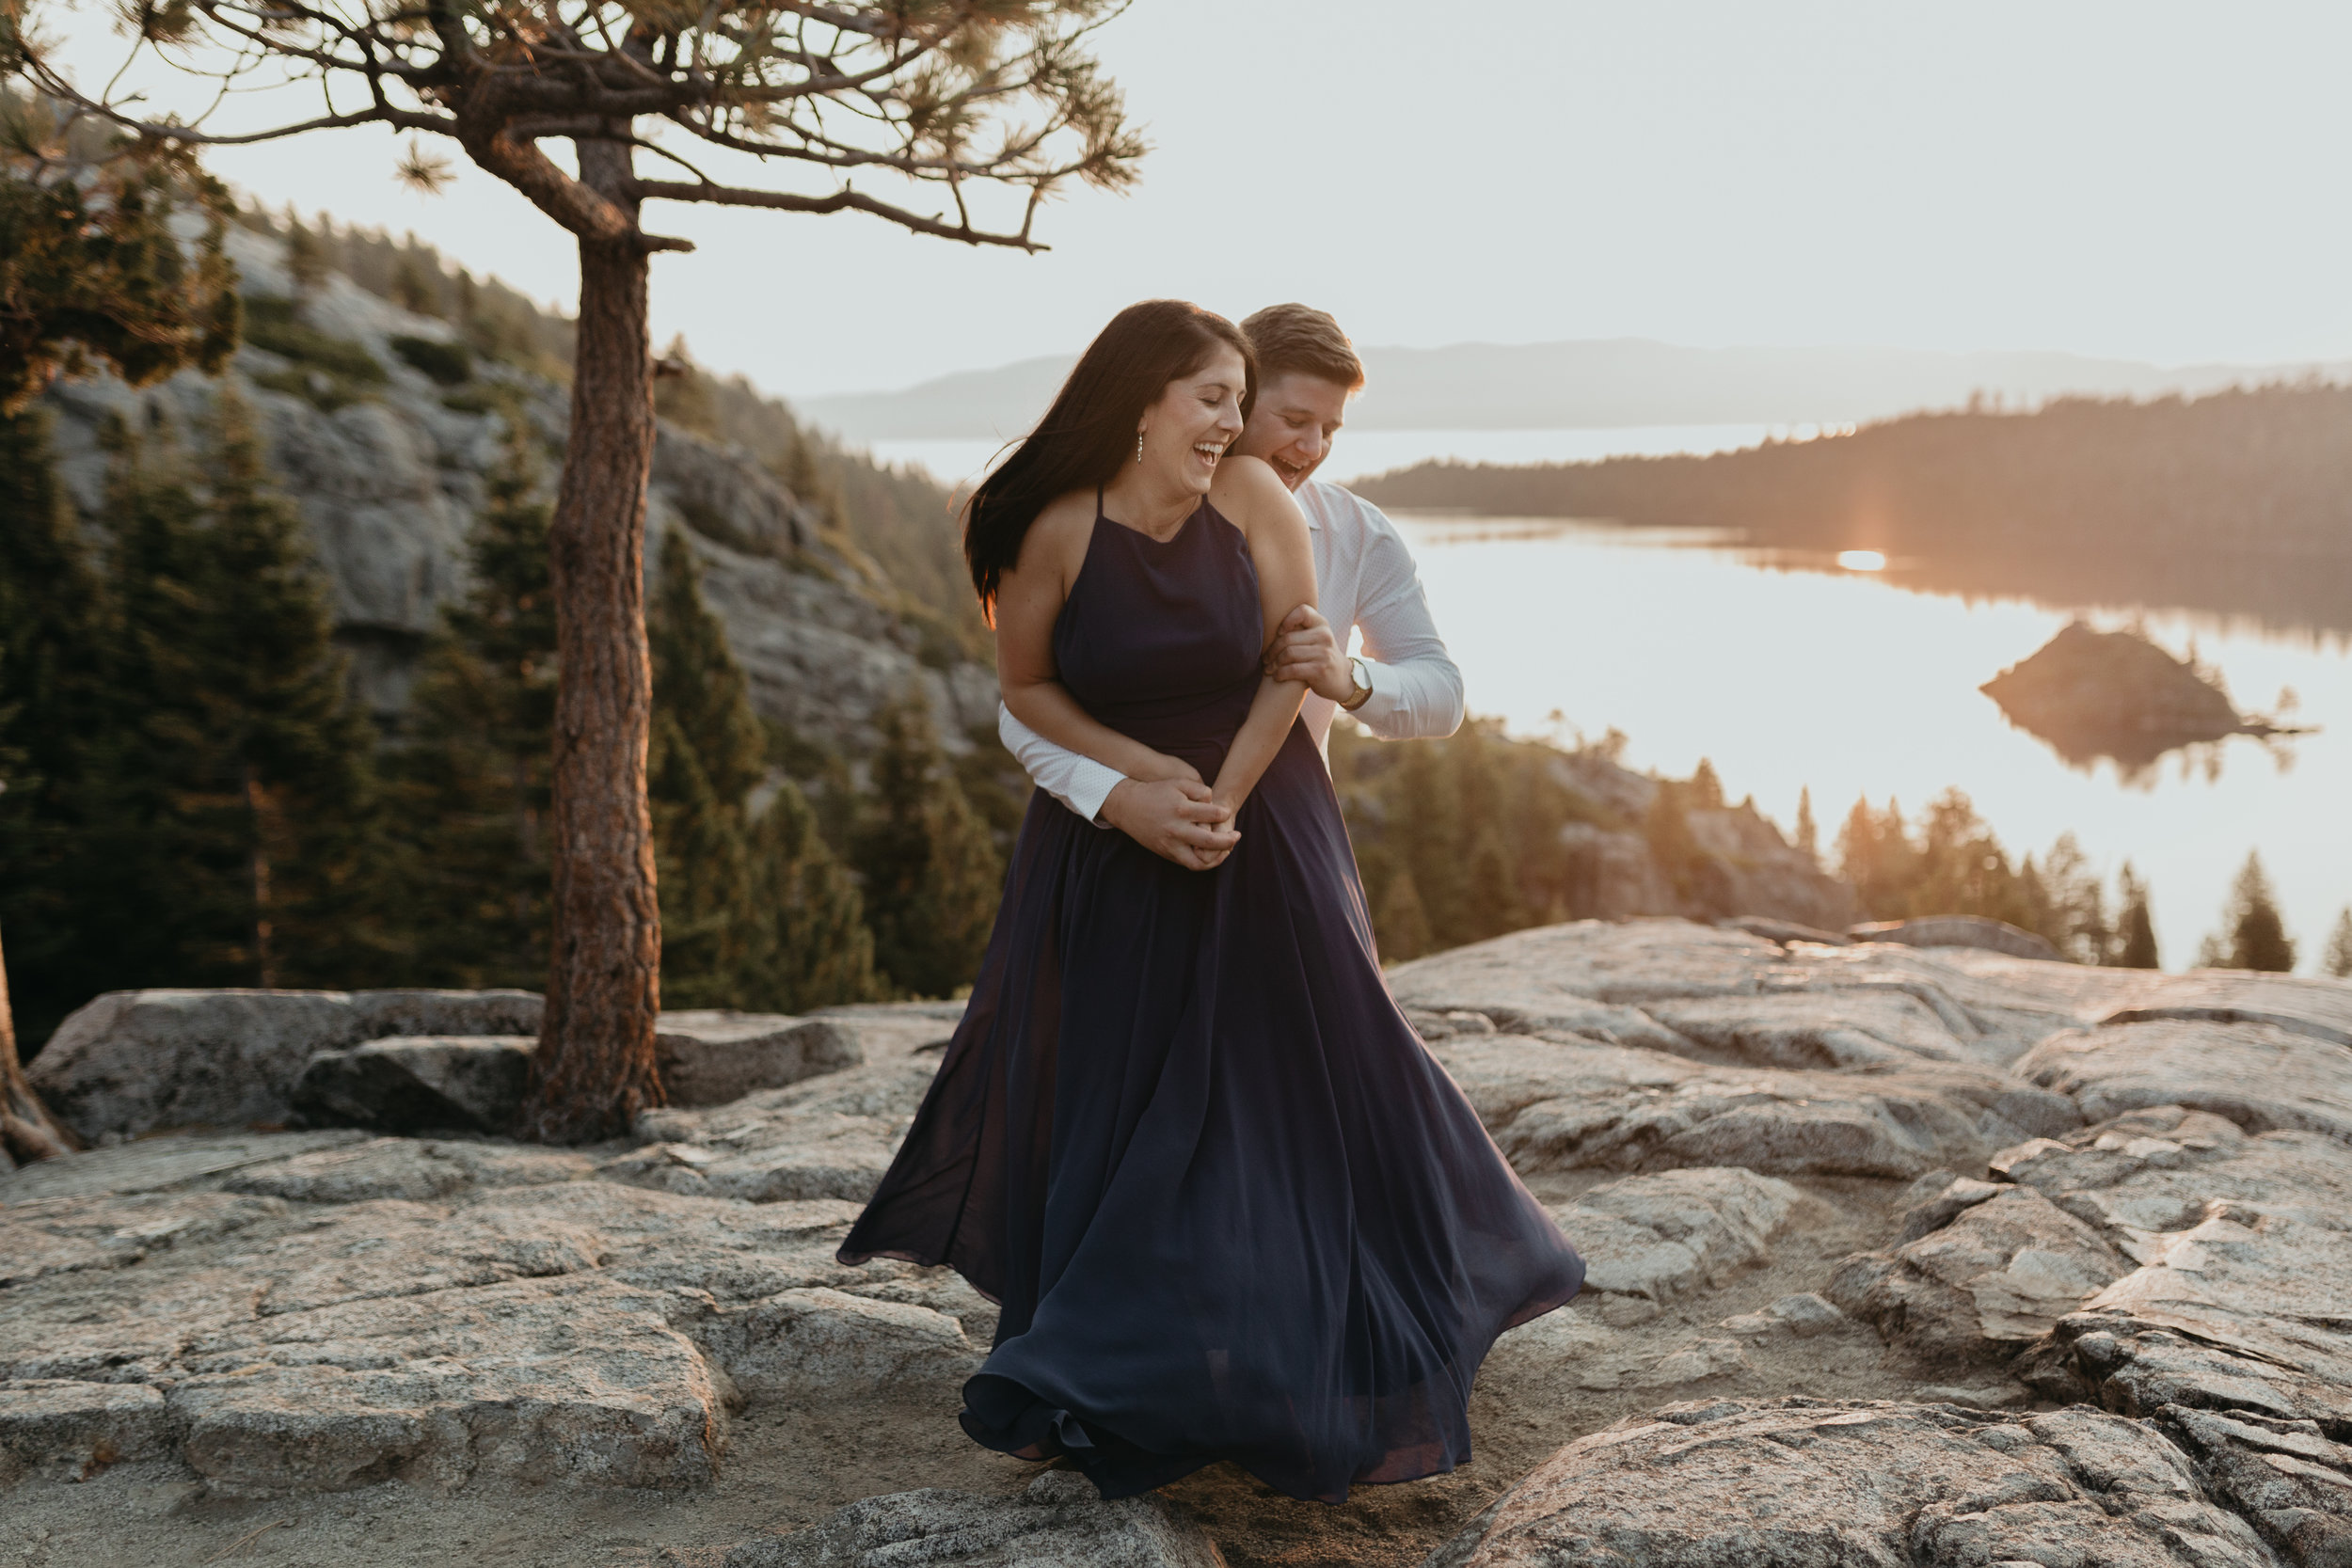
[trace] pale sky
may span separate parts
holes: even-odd
[[[1041,219],[1047,256],[969,250],[851,214],[819,217],[656,207],[652,222],[703,248],[654,261],[656,336],[684,332],[699,358],[787,395],[880,388],[1081,345],[1114,309],[1140,296],[1182,294],[1235,316],[1274,299],[1301,298],[1333,310],[1361,344],[1420,344],[1641,336],[1696,345],[1860,343],[1949,349],[2048,348],[2174,363],[2352,357],[2352,204],[2344,195],[2352,141],[2352,7],[2332,3],[2036,0],[1930,7],[1902,0],[1527,1],[1459,7],[1382,0],[1141,0],[1100,37],[1100,54],[1155,147],[1131,196],[1077,192]],[[568,306],[576,267],[567,239],[508,189],[475,172],[437,198],[406,193],[392,181],[393,137],[364,129],[215,156],[217,172],[269,199],[421,234],[475,267]]]

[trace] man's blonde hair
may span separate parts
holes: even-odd
[[[1288,303],[1263,308],[1246,318],[1239,325],[1255,351],[1261,387],[1284,372],[1300,372],[1331,382],[1355,392],[1366,382],[1363,365],[1332,315],[1301,304]]]

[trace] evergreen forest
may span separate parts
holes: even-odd
[[[1823,439],[1775,441],[1731,452],[1518,466],[1428,461],[1356,485],[1382,506],[1613,520],[1632,526],[1720,530],[1752,544],[1814,554],[1864,547],[1890,555],[1892,578],[1947,591],[2025,593],[2059,602],[2172,605],[2258,616],[2279,626],[2339,633],[2352,629],[2352,602],[2337,588],[2352,560],[2352,387],[2312,382],[2145,401],[2061,398],[2029,412],[1985,406],[1905,416]]]
[[[202,429],[113,429],[103,530],[84,529],[58,482],[40,405],[0,426],[0,914],[17,1013],[28,1046],[97,992],[135,986],[522,986],[544,983],[549,876],[540,832],[548,807],[556,635],[548,581],[548,482],[536,444],[513,433],[472,538],[470,591],[448,608],[389,741],[354,699],[298,513],[278,491],[234,382],[222,381]],[[686,540],[669,534],[648,611],[657,712],[648,767],[664,927],[666,1005],[791,1011],[828,1004],[948,993],[968,982],[993,911],[1005,829],[1017,812],[994,767],[950,762],[928,716],[911,705],[895,711],[861,789],[850,762],[759,718],[716,618],[703,604]]]

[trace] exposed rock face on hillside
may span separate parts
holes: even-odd
[[[356,1131],[170,1132],[0,1175],[0,1507],[49,1535],[35,1563],[199,1560],[281,1517],[293,1560],[448,1561],[486,1533],[516,1562],[832,1564],[1472,1565],[2344,1564],[2352,1548],[2352,986],[2268,976],[2096,970],[1972,949],[1780,942],[1670,920],[1543,927],[1397,968],[1392,990],[1515,1165],[1591,1262],[1583,1297],[1503,1337],[1479,1375],[1468,1468],[1326,1510],[1285,1502],[1216,1466],[1137,1504],[1100,1505],[1072,1478],[985,1454],[953,1433],[957,1389],[991,1341],[994,1310],[950,1272],[831,1256],[912,1116],[953,1019],[942,1006],[842,1009],[843,1066],[720,1105],[648,1113],[629,1143],[572,1151]],[[603,1557],[586,1518],[631,1522]]]
[[[383,716],[399,711],[423,640],[468,580],[467,537],[501,452],[502,419],[475,399],[453,398],[392,349],[393,337],[449,341],[448,323],[410,313],[334,275],[303,303],[298,319],[326,336],[358,345],[384,369],[384,382],[330,411],[312,399],[256,383],[303,369],[258,346],[241,349],[230,373],[259,412],[272,467],[303,513],[332,586],[339,640],[352,655],[361,692]],[[705,597],[723,619],[760,710],[813,736],[863,751],[875,709],[915,687],[925,692],[948,745],[962,750],[968,728],[994,722],[994,675],[970,661],[924,662],[925,640],[859,563],[824,536],[814,515],[771,474],[746,456],[664,422],[657,444],[648,499],[648,569],[668,530],[684,527],[701,566]],[[62,472],[85,515],[103,521],[105,420],[155,406],[184,432],[201,419],[212,395],[207,380],[190,372],[139,394],[109,379],[60,383],[51,391]],[[514,396],[552,452],[568,428],[568,392],[550,382],[501,365],[477,369],[482,385]],[[227,240],[248,293],[292,296],[279,242],[232,226]]]

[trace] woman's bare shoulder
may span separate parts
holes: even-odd
[[[1046,558],[1068,564],[1073,555],[1081,558],[1091,536],[1095,509],[1093,493],[1073,491],[1054,499],[1036,516],[1023,543],[1022,561],[1024,564]]]
[[[1304,531],[1304,521],[1295,500],[1273,468],[1262,459],[1245,456],[1229,456],[1219,463],[1210,494],[1211,502],[1247,535],[1255,539],[1263,529],[1273,528],[1286,534]]]

